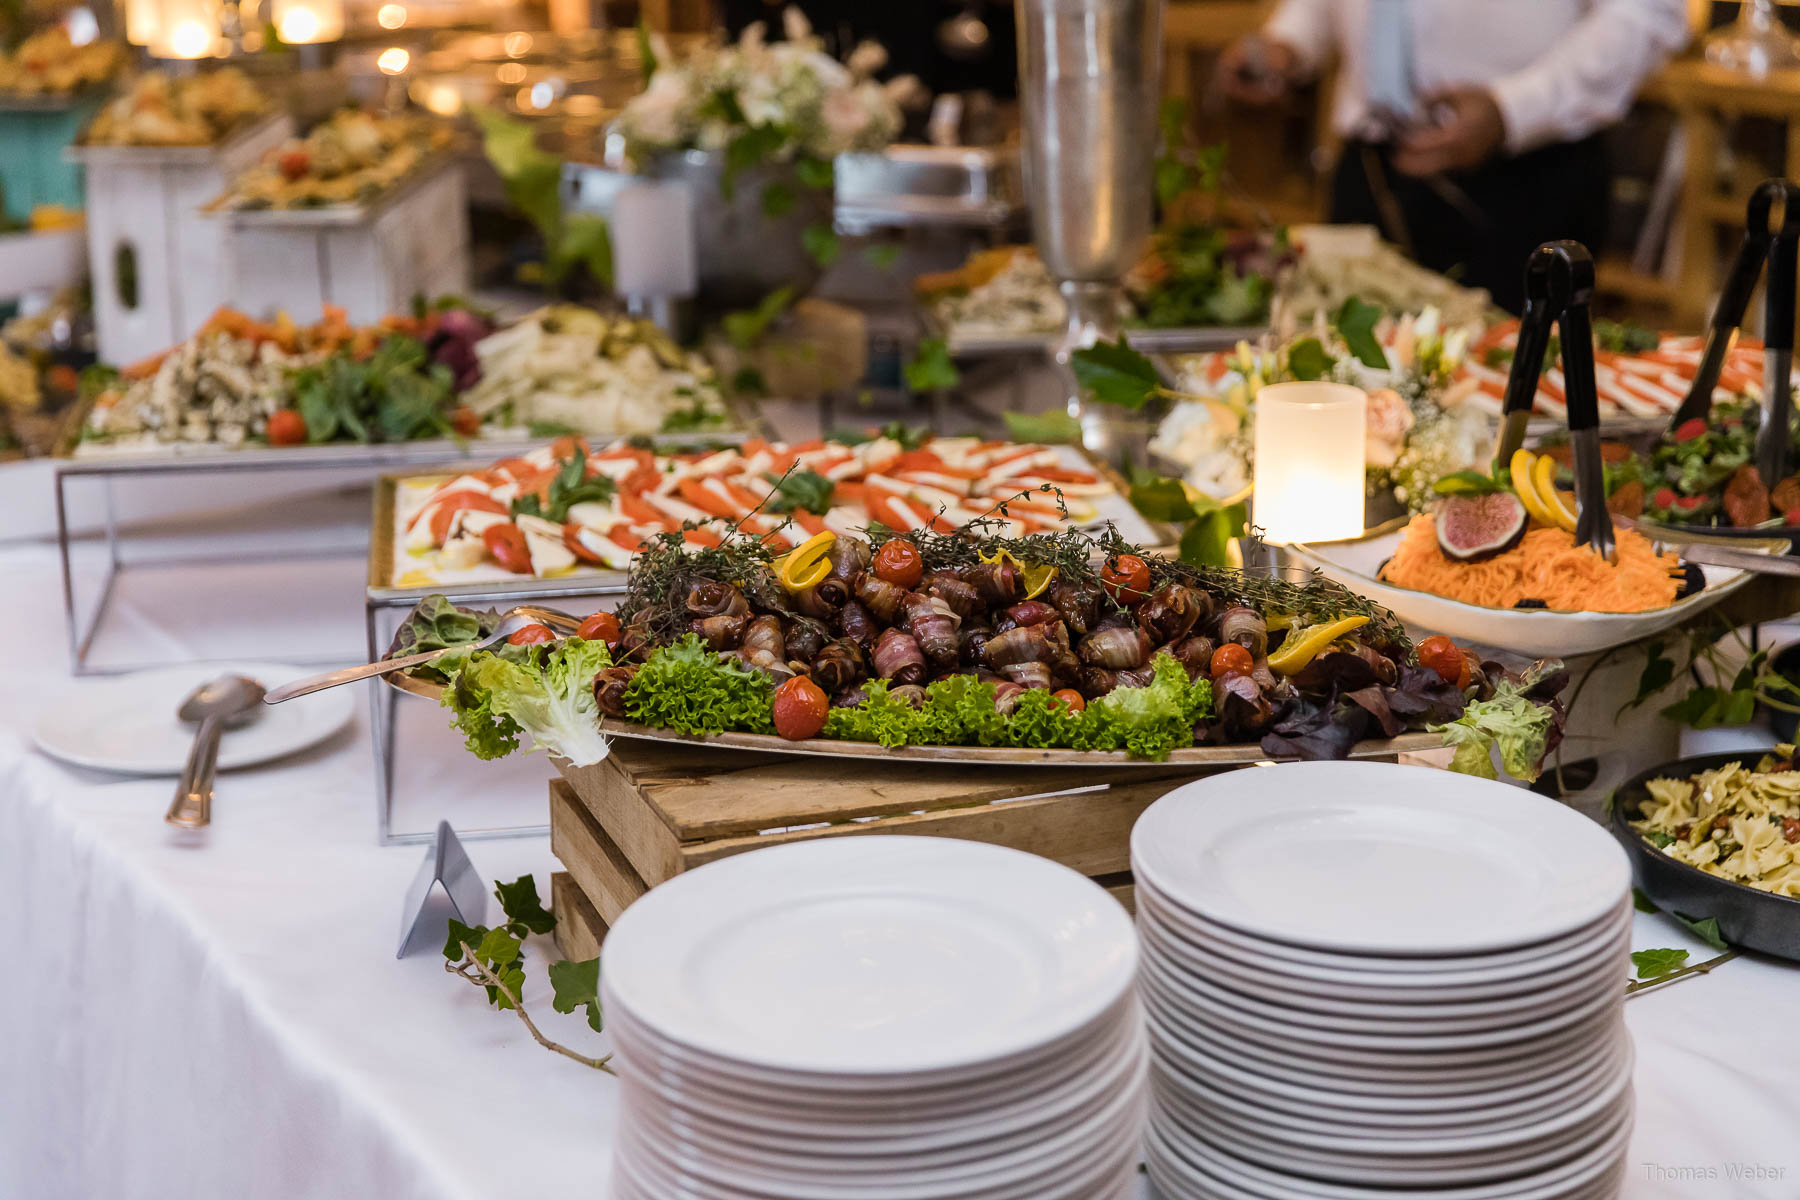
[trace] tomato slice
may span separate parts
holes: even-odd
[[[639,496],[628,493],[621,493],[616,496],[617,508],[632,521],[639,524],[651,524],[660,528],[671,529],[676,528],[679,523],[671,521],[667,514],[657,507]]]
[[[449,495],[438,502],[430,518],[430,530],[434,542],[441,546],[446,539],[451,521],[457,512],[465,509],[504,515],[509,511],[507,506],[482,493],[471,490],[460,490]]]
[[[687,542],[705,547],[716,547],[722,545],[722,539],[719,534],[709,529],[701,528],[683,530],[683,537]]]
[[[503,569],[519,574],[533,574],[533,568],[528,546],[524,534],[515,523],[508,523],[492,525],[483,532],[483,541],[488,551]]]
[[[605,559],[588,548],[581,539],[583,527],[577,523],[571,522],[563,525],[562,536],[565,547],[581,562],[597,566],[607,566]]]
[[[705,477],[688,476],[680,480],[677,485],[677,490],[683,500],[709,514],[729,520],[736,520],[744,511],[709,486]]]

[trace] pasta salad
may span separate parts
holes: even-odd
[[[1670,857],[1722,878],[1783,896],[1800,898],[1800,769],[1796,769],[1794,745],[1781,745],[1762,758],[1753,770],[1735,762],[1684,779],[1662,778],[1647,782],[1650,800],[1643,805],[1643,819],[1630,822],[1632,828]]]

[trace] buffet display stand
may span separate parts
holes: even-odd
[[[470,239],[465,177],[460,163],[447,154],[425,165],[370,204],[297,209],[230,210],[212,218],[230,226],[234,243],[230,293],[236,306],[248,312],[318,313],[326,304],[342,307],[352,325],[374,324],[390,313],[409,311],[415,296],[459,295],[468,292]]]
[[[181,147],[76,145],[66,151],[70,160],[80,164],[87,178],[87,246],[93,274],[93,302],[98,350],[102,361],[123,364],[146,358],[190,337],[215,310],[236,300],[229,283],[236,269],[231,229],[200,211],[234,177],[293,133],[293,120],[284,113],[274,113],[245,126],[213,145]]]
[[[4,188],[5,214],[20,222],[28,219],[34,206],[51,204],[78,209],[84,204],[81,173],[64,159],[64,152],[104,101],[108,91],[99,87],[74,95],[0,95],[0,145],[6,148],[0,160],[0,184]]]
[[[682,741],[644,741],[615,736],[607,759],[584,768],[553,760],[561,775],[549,788],[551,850],[569,876],[562,892],[579,894],[587,906],[565,901],[586,916],[575,944],[598,943],[613,920],[649,888],[694,867],[743,851],[817,838],[885,833],[957,837],[1003,845],[1048,857],[1090,876],[1130,910],[1135,902],[1128,843],[1131,828],[1144,808],[1182,782],[1267,761],[1256,744],[1198,748],[1186,762],[1117,764],[1117,754],[1097,754],[1088,766],[976,765],[955,759],[967,749],[920,747],[892,753],[870,745],[856,760],[746,751]],[[1357,746],[1354,757],[1382,761],[1441,746],[1437,735],[1418,733]]]

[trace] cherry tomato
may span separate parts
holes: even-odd
[[[876,556],[873,565],[874,573],[878,578],[909,590],[917,586],[923,576],[923,562],[918,548],[910,541],[900,538],[893,538],[884,544]]]
[[[1128,606],[1134,606],[1146,598],[1149,590],[1150,578],[1148,565],[1139,557],[1127,554],[1118,556],[1105,564],[1101,572],[1101,582],[1108,595],[1117,603]]]
[[[576,636],[587,641],[600,640],[611,646],[616,646],[620,638],[620,623],[613,612],[599,611],[583,620],[577,630]]]
[[[523,533],[516,524],[508,522],[489,526],[483,533],[483,542],[491,556],[506,570],[521,574],[531,574],[533,570],[530,553]]]
[[[1052,692],[1052,700],[1061,701],[1070,713],[1080,712],[1085,709],[1085,699],[1078,690],[1065,688]]]
[[[1249,674],[1254,666],[1254,660],[1248,649],[1236,643],[1228,643],[1215,650],[1209,664],[1209,675],[1216,680],[1229,673]]]
[[[555,641],[555,634],[548,627],[541,624],[529,624],[516,631],[507,639],[510,645],[521,646],[551,642]]]
[[[824,727],[830,709],[825,692],[810,679],[804,676],[794,676],[778,687],[773,698],[772,717],[776,733],[787,740],[803,740],[816,736]]]
[[[1434,634],[1417,645],[1417,654],[1420,665],[1434,670],[1445,682],[1460,687],[1465,685],[1468,675],[1468,667],[1462,652],[1448,636]]]
[[[1694,440],[1707,432],[1707,421],[1699,416],[1685,421],[1672,432],[1672,440],[1678,443],[1683,443]]]
[[[467,405],[458,405],[449,413],[449,421],[454,432],[463,437],[475,437],[480,431],[482,420],[480,414]]]
[[[281,154],[278,160],[278,168],[283,177],[290,181],[295,181],[305,176],[310,168],[310,154],[304,150],[291,150]]]
[[[306,443],[308,436],[308,428],[305,420],[297,410],[283,407],[270,415],[267,425],[267,440],[272,445],[294,445]]]
[[[505,516],[509,511],[507,507],[484,493],[471,489],[459,489],[439,499],[430,516],[430,529],[434,543],[441,545],[446,540],[452,520],[457,512],[466,509]]]

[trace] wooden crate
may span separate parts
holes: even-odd
[[[551,879],[551,910],[557,921],[553,936],[559,951],[565,959],[579,961],[598,957],[608,926],[567,872],[555,872]]]
[[[1240,766],[1179,766],[1103,771],[1090,768],[978,767],[952,763],[845,761],[617,740],[607,760],[584,768],[557,762],[563,778],[550,783],[551,850],[605,926],[649,888],[695,866],[748,850],[819,838],[886,833],[957,837],[1003,845],[1050,857],[1096,880],[1130,910],[1133,904],[1128,834],[1143,809],[1181,783]]]

